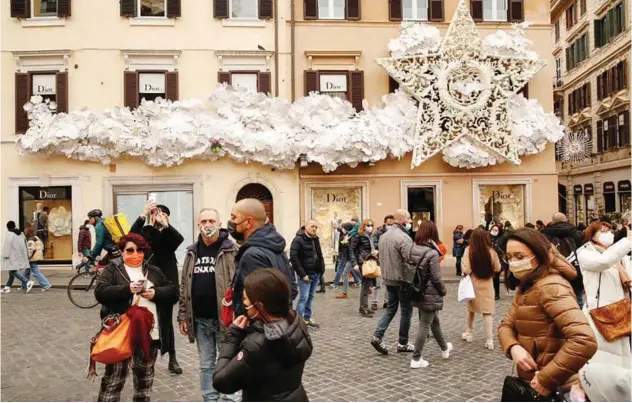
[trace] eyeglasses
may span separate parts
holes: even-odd
[[[140,253],[141,253],[144,251],[139,249],[133,248],[126,248],[124,251],[129,254]]]

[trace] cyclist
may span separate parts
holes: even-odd
[[[111,235],[103,223],[102,212],[100,209],[93,209],[87,214],[90,224],[95,227],[96,241],[94,247],[90,252],[90,255],[83,258],[82,260],[85,264],[89,261],[95,262],[96,260],[101,254],[104,249],[107,253],[107,256],[100,260],[100,265],[106,265],[112,259],[119,258],[120,254],[113,241]]]

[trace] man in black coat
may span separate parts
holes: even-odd
[[[236,203],[231,213],[231,220],[227,224],[227,228],[231,236],[238,242],[243,242],[236,256],[236,269],[234,285],[234,293],[235,317],[245,314],[242,299],[244,280],[247,275],[260,268],[277,268],[286,276],[291,289],[291,300],[295,299],[298,293],[295,276],[285,252],[286,241],[276,230],[273,224],[266,224],[266,213],[263,203],[256,199],[243,199]],[[291,304],[292,300],[287,302]]]
[[[184,240],[183,236],[169,223],[170,210],[165,205],[156,205],[150,202],[146,204],[144,210],[134,223],[130,231],[144,236],[150,245],[151,250],[145,253],[146,262],[159,268],[170,282],[179,289],[179,279],[177,263],[175,252]],[[173,320],[173,304],[165,304],[159,309],[161,342],[161,353],[169,352],[169,371],[175,374],[181,374],[182,370],[177,362],[175,348]],[[145,224],[149,217],[149,226]]]
[[[312,302],[321,277],[325,270],[325,264],[319,238],[317,235],[318,223],[314,220],[308,220],[305,225],[297,232],[296,236],[292,242],[290,252],[290,260],[292,267],[298,276],[299,286],[299,298],[297,306],[297,313],[302,316],[308,327],[316,329],[320,327],[311,319],[312,313]]]
[[[583,307],[584,300],[583,296],[584,292],[583,276],[577,259],[575,255],[576,249],[584,243],[584,234],[571,224],[567,222],[567,218],[563,213],[559,212],[553,215],[552,220],[547,226],[543,227],[541,231],[547,238],[558,250],[575,268],[577,272],[577,278],[570,282],[577,297],[577,301],[580,308]]]

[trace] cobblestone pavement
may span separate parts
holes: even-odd
[[[326,294],[316,294],[314,319],[321,323],[321,329],[313,332],[314,353],[308,362],[302,379],[311,401],[499,401],[502,381],[511,371],[511,364],[498,347],[493,351],[485,350],[481,318],[477,318],[474,343],[469,344],[459,339],[464,327],[464,306],[456,302],[456,284],[449,284],[445,305],[441,315],[442,327],[448,341],[452,341],[455,348],[449,360],[441,359],[440,350],[433,338],[428,339],[423,357],[431,362],[429,368],[413,370],[409,367],[410,354],[397,354],[394,350],[397,342],[398,314],[386,334],[385,341],[392,352],[387,356],[379,355],[368,343],[380,316],[370,319],[360,317],[357,312],[358,290],[350,290],[350,300],[334,300],[335,290],[328,289]],[[89,340],[99,326],[98,309],[86,310],[78,309],[70,303],[64,290],[51,290],[45,293],[35,289],[29,294],[24,294],[15,289],[10,294],[1,294],[1,401],[95,401],[99,383],[85,379]],[[177,337],[178,359],[185,373],[179,376],[168,374],[166,356],[157,362],[152,401],[200,401],[197,350],[182,337]],[[510,297],[504,295],[497,308],[496,324],[509,305]],[[131,400],[131,375],[123,392],[122,400]],[[410,335],[413,341],[417,330],[417,313],[415,309]],[[99,366],[98,373],[103,375],[103,367]]]

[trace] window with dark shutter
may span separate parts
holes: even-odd
[[[68,72],[60,72],[56,74],[56,95],[57,113],[68,113],[69,108],[68,103]]]
[[[71,15],[71,0],[57,0],[57,16],[61,18],[70,17]]]
[[[625,60],[619,63],[619,74],[620,88],[618,89],[622,90],[628,88],[629,88],[627,80],[627,60]]]
[[[470,4],[471,12],[472,17],[474,21],[483,21],[483,0],[471,0]]]
[[[10,14],[12,18],[30,18],[30,0],[10,0]]]
[[[124,17],[136,17],[136,12],[137,0],[119,0],[120,2],[120,15]]]
[[[392,21],[402,21],[403,17],[403,11],[402,0],[389,0],[389,20]]]
[[[619,80],[619,73],[618,66],[613,66],[615,67],[611,68],[611,72],[613,80],[612,90],[613,92],[617,92],[619,88],[620,85]]]
[[[359,0],[346,0],[346,8],[345,6],[346,18],[348,20],[360,20],[360,10],[361,6],[360,5],[361,1]]]
[[[587,4],[586,0],[580,0],[580,9],[581,7],[580,13],[582,16],[586,14],[587,8]]]
[[[361,111],[363,109],[362,104],[364,97],[364,72],[358,70],[354,71],[349,71],[349,81],[350,85],[349,88],[350,94],[348,98],[353,106],[357,111]]]
[[[259,0],[259,19],[272,19],[273,17],[273,0]]]
[[[594,38],[595,48],[598,48],[602,46],[602,20],[600,19],[595,19],[594,22]]]
[[[509,0],[508,15],[508,21],[513,22],[522,22],[524,19],[524,7],[523,0]]]
[[[271,73],[269,72],[260,72],[258,75],[258,92],[260,92],[266,94],[271,94]]]
[[[625,111],[619,115],[619,147],[630,146],[630,111]]]
[[[573,93],[571,92],[568,96],[568,109],[569,115],[572,115],[574,113],[573,108]]]
[[[304,72],[305,92],[305,96],[309,95],[310,92],[316,92],[320,91],[319,78],[319,72],[316,70],[307,70]]]
[[[181,17],[181,0],[167,0],[167,5],[166,14],[167,18],[172,18]]]
[[[586,106],[589,107],[590,107],[592,103],[591,100],[591,83],[589,82],[585,84],[584,89],[585,87],[585,92]]]
[[[178,72],[165,72],[165,99],[173,101],[179,100],[179,81]]]
[[[599,102],[602,98],[602,75],[598,75],[597,78],[597,99]]]
[[[214,14],[214,18],[222,19],[227,18],[229,18],[229,0],[213,0]]]
[[[28,130],[29,124],[28,116],[23,107],[30,99],[31,90],[30,85],[31,82],[29,73],[15,73],[15,132],[20,134],[24,133]]]
[[[604,149],[604,145],[603,126],[603,122],[601,121],[597,121],[597,151],[601,153]]]
[[[617,131],[618,125],[618,118],[616,115],[611,117],[608,120],[608,142],[610,146],[610,148],[614,148],[618,147]]]
[[[428,17],[429,21],[439,22],[444,20],[444,4],[443,0],[429,0],[429,9],[428,13],[429,13]]]
[[[229,85],[231,85],[231,73],[229,72],[218,72],[218,82],[221,83],[225,83]]]
[[[304,0],[304,19],[307,20],[313,20],[318,19],[318,0]]]
[[[124,106],[128,107],[131,109],[138,107],[139,103],[139,77],[137,72],[133,71],[124,71]]]

